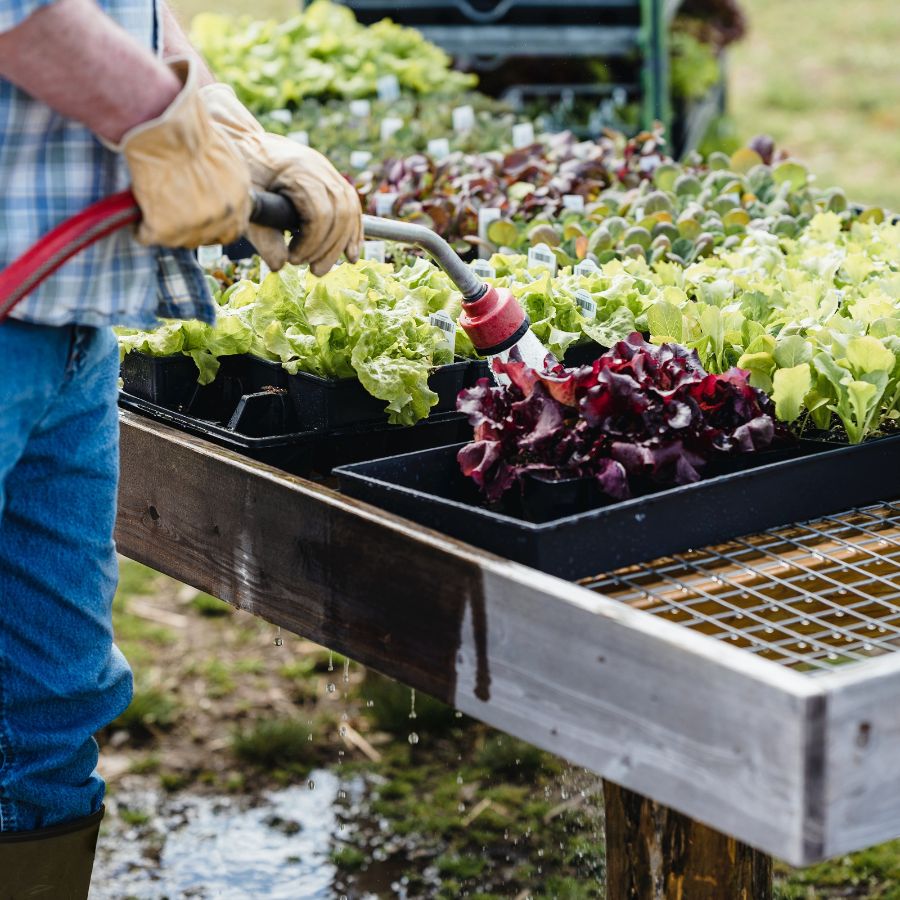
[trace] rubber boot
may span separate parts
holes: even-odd
[[[0,900],[87,900],[97,839],[104,812],[102,808],[90,816],[48,828],[30,831],[0,833]]]

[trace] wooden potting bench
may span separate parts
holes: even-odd
[[[122,466],[117,542],[122,553],[432,695],[488,724],[601,774],[606,784],[609,898],[757,899],[771,896],[771,855],[801,866],[895,837],[900,828],[900,503],[886,496],[884,503],[666,558],[574,584],[494,556],[311,483],[128,413],[122,413]]]

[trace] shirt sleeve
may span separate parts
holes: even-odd
[[[38,10],[56,1],[54,0],[0,0],[0,33],[13,29]]]

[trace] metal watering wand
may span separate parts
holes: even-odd
[[[462,314],[459,323],[482,356],[519,359],[534,368],[541,369],[548,352],[531,331],[528,317],[510,290],[493,287],[482,281],[442,238],[425,227],[366,215],[363,220],[366,237],[405,243],[423,248],[446,273],[463,294]],[[137,223],[142,216],[132,192],[124,191],[96,203],[56,227],[0,272],[0,323],[14,306],[69,259],[93,243],[119,229]],[[303,226],[295,208],[282,194],[253,191],[251,219],[253,223],[285,231],[299,232]],[[492,372],[494,379],[504,378]]]

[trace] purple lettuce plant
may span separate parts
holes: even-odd
[[[630,498],[636,479],[667,487],[699,480],[707,463],[716,456],[750,452],[769,447],[776,433],[773,404],[765,394],[749,384],[750,373],[735,368],[719,376],[705,372],[696,353],[676,344],[651,345],[635,332],[588,366],[570,369],[557,364],[540,373],[521,362],[494,360],[494,370],[509,377],[510,386],[498,386],[486,379],[460,394],[457,405],[474,427],[474,440],[459,451],[458,460],[464,474],[474,480],[489,501],[495,501],[530,474],[555,479],[574,477],[594,477],[603,493],[614,499]]]

